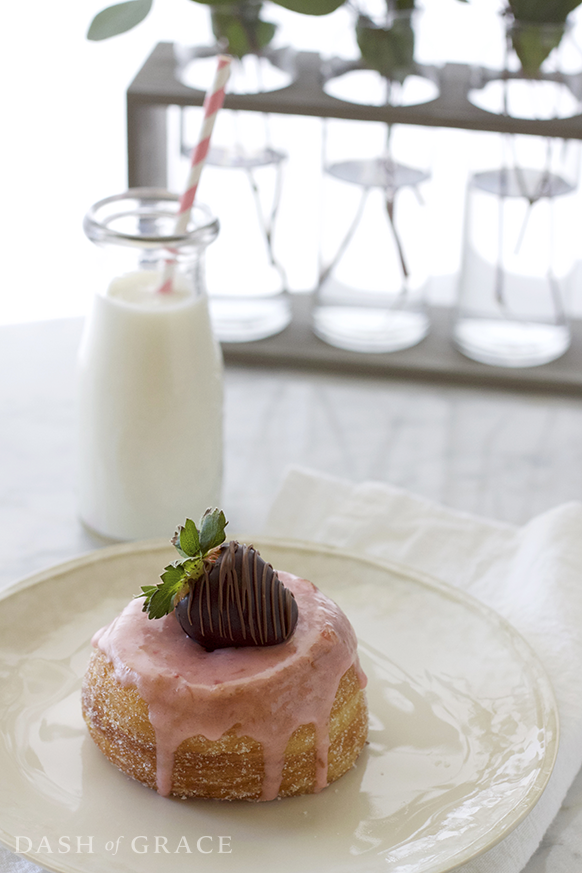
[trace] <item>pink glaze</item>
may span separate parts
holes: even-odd
[[[183,740],[199,734],[214,742],[235,725],[238,736],[248,735],[262,744],[265,770],[261,801],[277,797],[283,769],[285,748],[291,735],[300,725],[313,723],[316,731],[316,792],[327,785],[328,724],[330,712],[341,677],[354,664],[363,688],[367,680],[358,664],[356,634],[341,609],[310,582],[280,571],[279,578],[294,594],[298,605],[299,617],[295,633],[287,642],[271,647],[226,648],[208,652],[184,633],[173,613],[163,619],[151,620],[142,611],[143,600],[133,600],[112,623],[95,634],[93,642],[114,666],[116,679],[124,686],[135,686],[148,706],[150,721],[155,731],[157,752],[157,790],[162,795],[170,795],[174,754]]]

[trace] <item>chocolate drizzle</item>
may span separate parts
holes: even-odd
[[[184,631],[209,651],[219,648],[247,646],[270,646],[279,644],[289,639],[295,628],[298,616],[297,604],[293,595],[280,581],[276,572],[253,547],[232,541],[220,546],[217,557],[213,562],[205,560],[203,576],[190,583],[189,593],[177,605],[176,614]]]

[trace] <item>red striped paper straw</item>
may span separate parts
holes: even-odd
[[[185,233],[189,221],[201,174],[209,149],[211,136],[218,112],[223,105],[225,94],[225,87],[229,77],[232,58],[228,56],[219,56],[214,80],[205,97],[203,105],[204,113],[198,141],[192,153],[191,166],[186,188],[181,198],[175,229],[176,235]],[[173,276],[175,261],[170,259],[166,264],[162,283],[158,289],[159,293],[168,293],[172,291]]]

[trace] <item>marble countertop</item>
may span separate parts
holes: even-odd
[[[391,483],[459,509],[518,524],[562,502],[582,498],[582,403],[574,398],[457,387],[330,374],[229,366],[226,371],[225,474],[223,501],[234,529],[259,532],[288,466],[298,464],[355,481],[374,479]],[[101,545],[77,520],[75,493],[75,361],[82,320],[72,319],[0,327],[0,512],[0,588],[29,573]]]
[[[259,533],[288,466],[298,464],[355,481],[374,479],[389,482],[456,508],[518,524],[560,503],[582,498],[582,403],[575,398],[450,386],[341,375],[229,366],[226,371],[225,474],[223,502],[233,529]],[[76,319],[0,327],[0,589],[31,573],[103,545],[80,524],[76,513],[74,442],[75,402],[75,359],[82,323]],[[569,846],[571,834],[582,822],[582,779],[579,775],[556,822],[527,868],[527,873],[577,873],[582,861]]]

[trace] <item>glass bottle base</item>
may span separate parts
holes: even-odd
[[[572,341],[568,326],[502,319],[473,318],[460,318],[455,325],[454,338],[456,346],[465,356],[482,363],[503,367],[530,367],[542,365],[558,358],[565,353]]]
[[[429,330],[429,318],[423,311],[405,311],[397,309],[333,305],[324,305],[315,308],[313,316],[313,326],[315,334],[325,342],[336,347],[358,352],[373,353],[392,352],[414,346],[426,336]]]
[[[287,327],[291,320],[291,306],[286,294],[273,297],[209,297],[209,304],[211,321],[215,335],[220,342],[249,342],[267,338],[279,333]]]

